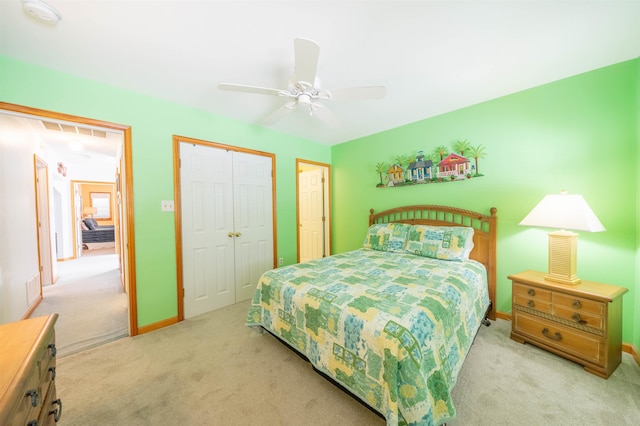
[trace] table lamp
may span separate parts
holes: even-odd
[[[518,225],[560,229],[561,230],[548,233],[549,252],[548,257],[548,273],[545,277],[546,280],[572,285],[578,284],[581,280],[576,276],[577,242],[578,234],[567,230],[595,232],[605,231],[604,227],[581,195],[571,194],[563,191],[559,194],[546,195]]]
[[[85,206],[82,211],[84,216],[93,218],[93,215],[97,213],[97,208],[92,206]]]

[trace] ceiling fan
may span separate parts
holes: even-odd
[[[339,123],[334,114],[321,102],[332,100],[368,100],[384,98],[387,89],[383,86],[374,86],[354,87],[330,90],[321,90],[320,82],[316,74],[320,49],[318,44],[312,40],[301,38],[294,38],[295,70],[289,81],[288,89],[277,89],[226,83],[219,83],[217,87],[221,90],[271,95],[288,98],[287,102],[267,117],[262,123],[269,125],[273,124],[297,108],[306,108],[311,116],[315,116],[327,124],[335,128]]]

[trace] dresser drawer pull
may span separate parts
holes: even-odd
[[[37,407],[40,401],[40,396],[37,389],[32,389],[28,391],[27,391],[25,395],[31,398],[31,403],[32,407]]]
[[[535,290],[533,289],[529,289],[527,293],[529,294],[527,295],[534,296],[535,294]]]
[[[553,340],[558,341],[560,341],[562,338],[561,334],[559,332],[555,332],[553,336],[549,334],[549,330],[546,328],[545,327],[542,331],[542,334],[546,337]]]
[[[572,306],[576,308],[581,308],[581,302],[577,299],[572,302]]]
[[[57,349],[54,343],[52,343],[47,346],[48,349],[51,349],[51,355],[52,357],[56,357],[57,351]]]
[[[533,307],[531,308],[535,307],[535,302],[533,300],[529,300],[527,303],[529,307]]]
[[[38,420],[32,420],[27,423],[27,426],[38,426]]]
[[[572,316],[572,320],[573,320],[578,323],[582,324],[586,324],[587,322],[587,321],[582,319],[579,313],[574,313]]]
[[[49,412],[49,414],[54,416],[54,421],[57,423],[60,419],[62,412],[62,406],[61,399],[57,399],[52,401],[52,405],[58,405],[58,407]]]
[[[52,372],[51,373],[51,380],[55,380],[56,376],[56,367],[49,367],[48,371]]]

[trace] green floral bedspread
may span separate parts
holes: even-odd
[[[408,254],[359,249],[318,260],[268,271],[259,280],[247,317],[247,326],[262,326],[304,354],[315,367],[336,380],[385,417],[388,425],[406,424],[425,425],[439,424],[455,417],[455,411],[450,393],[489,303],[484,266],[474,261],[443,261]]]

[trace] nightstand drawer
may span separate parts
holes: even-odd
[[[605,309],[605,305],[604,303],[570,295],[557,292],[554,292],[553,297],[553,303],[556,305],[561,305],[574,310],[575,311],[586,312],[591,314],[600,316],[604,315]]]
[[[605,353],[603,339],[591,334],[560,325],[556,323],[522,313],[518,313],[514,319],[514,331],[518,333],[529,337],[533,340],[558,349],[587,361],[602,365]]]
[[[540,300],[532,298],[522,297],[524,296],[515,295],[514,300],[515,305],[519,305],[524,307],[528,307],[532,309],[550,314],[552,313],[552,303],[544,300]]]
[[[513,288],[514,296],[530,299],[534,298],[541,301],[552,302],[552,292],[548,290],[524,284],[518,283],[513,283]]]
[[[554,308],[554,314],[558,317],[572,322],[578,325],[583,325],[591,327],[600,330],[604,330],[604,321],[603,317],[579,311],[571,308],[567,308],[563,306],[555,305]]]

